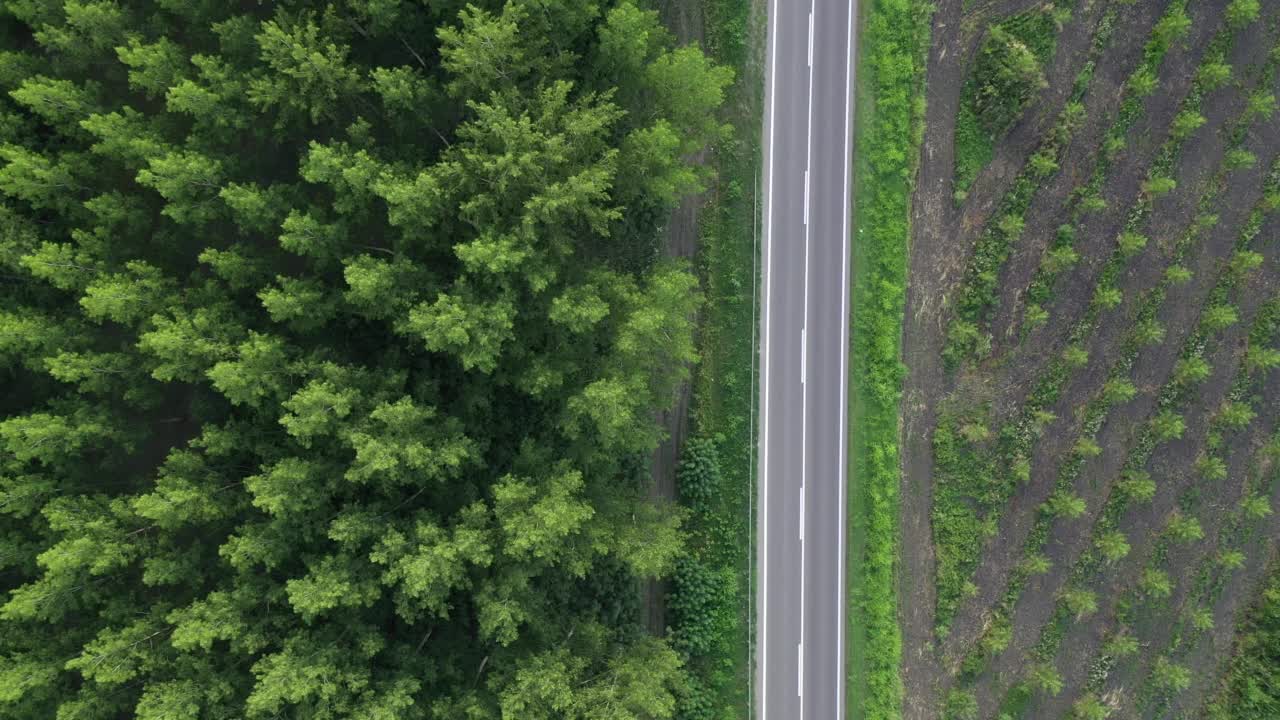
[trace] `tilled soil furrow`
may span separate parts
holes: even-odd
[[[1151,532],[1139,537],[1130,537],[1130,553],[1121,563],[1094,574],[1088,586],[1101,600],[1102,610],[1086,622],[1074,625],[1064,636],[1054,660],[1063,682],[1063,691],[1055,695],[1038,694],[1029,707],[1029,717],[1062,717],[1085,691],[1103,644],[1116,625],[1116,602],[1133,584],[1133,578],[1141,571],[1157,539]],[[1256,452],[1269,438],[1278,421],[1274,411],[1262,415],[1247,429],[1231,436],[1226,454],[1229,470],[1228,479],[1213,503],[1206,504],[1204,513],[1198,515],[1206,532],[1206,540],[1186,550],[1185,557],[1170,563],[1175,567],[1193,567],[1202,559],[1217,551],[1221,527],[1232,517],[1233,511],[1243,495],[1247,482],[1246,471]],[[1188,573],[1170,573],[1171,577],[1180,578]]]
[[[1103,210],[1084,215],[1077,225],[1075,248],[1082,260],[1056,280],[1053,301],[1047,306],[1052,321],[1030,332],[1024,341],[1004,357],[991,360],[988,364],[1002,367],[1007,375],[997,386],[1023,390],[1042,372],[1045,366],[1066,344],[1070,331],[1088,310],[1094,286],[1118,235],[1127,221],[1134,201],[1140,197],[1141,187],[1159,150],[1168,137],[1171,123],[1189,89],[1204,52],[1221,23],[1223,5],[1216,3],[1192,3],[1189,10],[1192,20],[1190,36],[1169,51],[1160,69],[1160,91],[1147,98],[1143,114],[1128,131],[1126,148],[1115,158],[1099,192],[1110,203]],[[1162,212],[1170,197],[1156,200],[1156,212]],[[1040,232],[1048,231],[1041,225]]]
[[[1166,343],[1158,349],[1139,356],[1134,368],[1135,384],[1151,390],[1110,414],[1097,438],[1104,453],[1086,464],[1076,481],[1076,489],[1088,502],[1087,514],[1078,520],[1055,520],[1044,552],[1053,564],[1050,573],[1029,579],[1012,611],[1013,636],[1007,648],[993,661],[974,686],[980,709],[988,716],[1025,667],[1028,655],[1056,610],[1057,596],[1069,577],[1072,568],[1092,538],[1084,529],[1092,526],[1140,428],[1139,424],[1155,407],[1155,394],[1170,375],[1183,343]],[[1197,398],[1186,418],[1184,441],[1164,445],[1147,465],[1153,478],[1178,477],[1173,483],[1162,483],[1158,494],[1151,504],[1127,515],[1120,525],[1133,546],[1143,538],[1150,540],[1151,532],[1168,513],[1193,474],[1188,472],[1202,448],[1211,415],[1225,398],[1241,361],[1242,347],[1251,320],[1261,304],[1260,292],[1251,292],[1240,298],[1240,321],[1223,332],[1213,355],[1214,375],[1198,388]],[[1275,279],[1265,272],[1248,285],[1253,288],[1268,287]],[[1135,573],[1117,573],[1121,577],[1132,577]],[[1126,525],[1131,519],[1137,526]],[[1145,526],[1137,522],[1145,518]]]
[[[1095,117],[1090,109],[1085,127],[1078,131],[1061,169],[1034,199],[1026,215],[1024,232],[1002,269],[999,300],[990,329],[993,336],[993,356],[999,357],[1006,352],[1015,352],[1014,358],[1004,365],[1011,376],[998,387],[1006,404],[1026,393],[1038,364],[1025,362],[1017,356],[1035,349],[1027,347],[1014,349],[1024,310],[1023,298],[1058,227],[1068,220],[1069,206],[1066,201],[1072,188],[1086,182],[1097,162],[1099,149],[1119,100],[1119,93],[1115,92],[1115,99],[1106,118]],[[1182,225],[1188,213],[1194,212],[1206,172],[1216,168],[1221,159],[1226,139],[1220,131],[1225,123],[1237,117],[1245,98],[1238,86],[1230,85],[1207,94],[1202,105],[1207,124],[1189,138],[1179,154],[1178,187],[1161,201],[1160,213],[1153,213],[1149,234],[1155,241],[1145,249],[1145,254],[1156,252],[1170,229]],[[1257,23],[1243,30],[1229,57],[1232,66],[1238,68],[1260,61],[1265,52],[1262,23]],[[1145,263],[1145,258],[1134,264],[1140,269]]]
[[[1246,556],[1246,565],[1242,570],[1234,573],[1214,603],[1214,628],[1197,639],[1191,651],[1184,656],[1182,663],[1192,669],[1192,685],[1174,700],[1168,712],[1160,716],[1165,718],[1195,717],[1219,679],[1232,654],[1237,624],[1241,614],[1252,603],[1275,560],[1280,532],[1280,513],[1273,513],[1265,522],[1263,536]],[[1270,495],[1271,507],[1280,507],[1280,483],[1276,483]],[[1272,381],[1271,392],[1279,391]]]
[[[1072,20],[1059,33],[1053,59],[1045,74],[1047,85],[1033,104],[1034,111],[1026,114],[997,145],[994,157],[981,170],[968,189],[967,197],[960,210],[959,220],[952,225],[952,243],[966,248],[974,243],[1016,178],[1022,171],[1028,159],[1051,129],[1072,92],[1075,77],[1086,59],[1090,42],[1107,3],[1101,0],[1083,0],[1084,7],[1077,9]]]
[[[950,295],[962,274],[964,254],[944,241],[946,229],[955,217],[951,196],[954,177],[954,130],[962,83],[977,46],[975,38],[964,35],[962,17],[963,0],[939,0],[932,19],[932,39],[926,65],[926,127],[931,128],[922,145],[917,187],[913,197],[911,242],[902,353],[908,370],[903,389],[902,467],[900,491],[901,563],[898,582],[903,646],[901,672],[904,689],[903,716],[908,720],[926,720],[932,717],[935,704],[934,688],[941,671],[931,650],[936,593],[930,512],[932,505],[932,433],[936,420],[936,403],[945,391],[946,381],[941,361],[943,332],[941,299]]]
[[[1109,359],[1119,348],[1132,324],[1133,308],[1126,312],[1109,313],[1089,340],[1090,363],[1069,385],[1054,411],[1057,416],[1033,451],[1031,481],[1020,487],[1000,517],[999,531],[985,548],[973,580],[979,591],[958,609],[948,637],[941,643],[942,655],[954,664],[982,634],[986,615],[1005,593],[1010,574],[1020,559],[1026,540],[1034,525],[1037,508],[1052,494],[1059,466],[1079,432],[1079,420],[1072,411],[1102,386],[1110,369]],[[1269,162],[1229,174],[1225,193],[1239,201],[1224,212],[1219,223],[1189,258],[1196,275],[1188,285],[1172,289],[1162,308],[1161,318],[1169,333],[1165,346],[1180,347],[1192,317],[1212,288],[1216,265],[1231,253],[1240,228],[1261,193],[1264,169],[1280,147],[1280,127],[1267,123],[1261,136],[1250,142]],[[1126,276],[1125,294],[1133,298],[1156,283],[1164,266],[1151,261],[1151,267],[1131,267]],[[1148,379],[1135,378],[1140,389],[1164,377],[1157,374]],[[1129,412],[1139,411],[1136,404]]]

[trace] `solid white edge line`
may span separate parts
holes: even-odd
[[[803,297],[803,313],[802,328],[807,328],[808,321],[810,227],[808,223],[809,197],[809,172],[811,168],[812,146],[813,86],[814,74],[810,66],[808,81],[805,178],[805,203]],[[801,488],[805,487],[807,479],[807,384],[802,387],[801,468]],[[802,649],[805,636],[805,599],[806,595],[805,568],[805,545],[801,542],[800,555],[800,641]],[[801,656],[800,673],[798,692],[800,698],[799,720],[804,720],[803,675],[803,656]],[[811,0],[810,15],[811,22],[816,22],[816,2]]]
[[[767,681],[768,555],[768,415],[769,349],[771,277],[773,162],[776,95],[777,15],[777,0],[773,0],[768,18],[771,28],[768,35],[773,44],[768,71],[769,98],[768,123],[767,185],[763,219],[764,229],[765,260],[763,264],[764,288],[762,319],[764,327],[761,334],[763,346],[761,365],[762,388],[761,393],[761,430],[759,442],[759,485],[757,489],[762,514],[760,547],[761,567],[760,574],[761,602],[759,623],[760,693],[759,719],[765,720],[768,711],[767,694]]]
[[[806,365],[807,346],[806,335],[806,330],[802,327],[801,331],[800,350],[800,356],[801,374],[800,381],[802,385],[805,385],[807,376]],[[803,486],[803,474],[802,476],[802,488]]]
[[[854,70],[855,42],[853,31],[854,19],[857,9],[857,0],[851,0],[847,28],[845,135],[842,245],[843,249],[842,274],[842,303],[843,321],[842,325],[840,413],[841,419],[838,466],[838,521],[839,529],[837,627],[837,667],[840,675],[836,684],[836,698],[837,718],[843,718],[846,714],[845,703],[842,703],[845,672],[844,664],[845,610],[845,549],[846,515],[845,486],[848,481],[846,447],[848,427],[847,396],[850,307],[848,277],[850,258],[849,234],[850,208],[851,113],[851,99],[855,90]]]

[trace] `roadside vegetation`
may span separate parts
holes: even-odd
[[[708,54],[717,62],[735,70],[735,82],[727,88],[720,116],[730,129],[711,144],[709,162],[716,174],[701,213],[696,268],[705,296],[698,331],[699,365],[695,372],[691,410],[691,434],[678,471],[677,486],[680,502],[690,509],[687,551],[677,563],[668,602],[669,625],[674,643],[688,654],[692,688],[676,710],[679,720],[723,720],[748,717],[751,710],[754,576],[754,518],[756,358],[757,188],[761,128],[760,99],[763,80],[756,55],[763,42],[763,20],[748,0],[702,0]]]
[[[925,169],[952,179],[950,191],[920,188],[918,198],[944,197],[954,222],[936,233],[916,233],[917,242],[948,243],[954,280],[931,291],[947,300],[936,332],[941,382],[912,408],[937,408],[930,432],[928,537],[903,536],[916,557],[932,556],[933,609],[911,615],[904,633],[918,643],[904,649],[903,669],[919,683],[922,706],[947,718],[1264,717],[1230,714],[1230,692],[1242,693],[1258,649],[1244,640],[1227,680],[1217,681],[1240,614],[1255,602],[1275,557],[1280,528],[1271,511],[1279,490],[1274,463],[1280,338],[1275,332],[1280,283],[1280,171],[1276,97],[1280,56],[1280,11],[1252,0],[1097,2],[1043,6],[1005,16],[988,6],[937,19],[939,23],[971,22],[947,51],[969,59],[962,84],[930,92],[958,97],[954,119],[939,115],[924,129],[926,145],[954,120],[954,166]],[[983,174],[996,155],[1019,161],[1013,172]],[[908,282],[933,282],[934,269],[911,267]],[[973,205],[977,186],[988,205]]]
[[[902,378],[901,343],[910,223],[910,201],[919,149],[924,58],[929,36],[930,4],[916,1],[874,0],[862,3],[856,97],[854,184],[855,223],[852,256],[849,440],[848,645],[848,711],[850,718],[884,720],[901,717],[903,688],[899,673],[902,648],[898,620],[897,560],[899,459],[897,445]]]
[[[652,10],[630,2],[7,2],[0,5],[0,459],[0,718],[414,718],[633,720],[735,716],[745,695],[746,499],[749,494],[749,263],[750,114],[734,115],[738,135],[726,132],[721,105],[747,50],[745,4],[712,3],[715,62],[696,47],[677,47]],[[703,350],[724,374],[699,376],[698,429],[680,475],[688,508],[651,498],[647,463],[662,434],[654,418],[697,362],[696,321],[700,309],[711,319]],[[703,282],[687,263],[659,260],[660,225],[683,197],[714,187],[724,200],[711,219]],[[652,577],[673,578],[675,628],[656,638],[641,624],[637,588]],[[721,155],[727,182],[689,160],[710,148]]]

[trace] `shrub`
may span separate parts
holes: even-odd
[[[1123,496],[1130,501],[1147,502],[1153,498],[1156,490],[1156,484],[1145,471],[1128,471],[1118,485],[1118,489]]]
[[[1236,169],[1252,167],[1257,163],[1257,157],[1253,153],[1243,148],[1235,148],[1230,150],[1225,154],[1223,162],[1226,168],[1233,170]]]
[[[1177,361],[1174,368],[1173,377],[1178,384],[1190,384],[1202,382],[1211,374],[1212,369],[1208,362],[1199,356],[1191,356]]]
[[[1262,254],[1247,250],[1239,250],[1233,256],[1229,266],[1231,273],[1238,276],[1247,274],[1259,268],[1264,263],[1264,258]]]
[[[1241,510],[1245,517],[1254,520],[1261,519],[1273,513],[1268,498],[1259,494],[1251,494],[1242,500],[1241,505]]]
[[[944,710],[944,719],[949,720],[977,720],[979,713],[979,709],[976,698],[972,692],[956,689],[952,689],[948,694]]]
[[[1180,265],[1173,265],[1165,270],[1165,279],[1172,284],[1182,284],[1188,281],[1192,278],[1192,274],[1190,270]]]
[[[1216,419],[1228,427],[1240,428],[1249,424],[1255,418],[1255,413],[1252,407],[1245,401],[1234,401],[1228,400],[1221,406]]]
[[[1032,303],[1028,305],[1025,314],[1025,322],[1029,328],[1038,327],[1047,323],[1049,316],[1049,312],[1040,305]]]
[[[1217,89],[1225,85],[1231,78],[1232,69],[1229,64],[1219,61],[1212,61],[1201,64],[1198,74],[1198,78],[1205,90],[1210,91]]]
[[[1166,333],[1165,328],[1157,321],[1153,319],[1148,319],[1139,323],[1134,332],[1134,339],[1139,345],[1144,346],[1158,344],[1164,341]]]
[[[1054,667],[1047,663],[1038,663],[1030,669],[1028,677],[1028,684],[1032,687],[1050,695],[1057,695],[1062,689],[1063,683],[1060,675]]]
[[[1191,684],[1191,674],[1189,669],[1173,662],[1162,656],[1158,658],[1152,672],[1153,679],[1157,686],[1164,690],[1176,693],[1186,689]]]
[[[1076,519],[1082,516],[1087,508],[1085,500],[1066,490],[1058,490],[1045,503],[1045,509],[1051,516],[1068,519]]]
[[[1040,90],[1047,85],[1042,68],[1033,51],[1017,38],[998,25],[991,28],[984,40],[974,67],[974,79],[977,87],[976,104],[980,120],[992,135],[1004,134]]]
[[[1155,598],[1167,598],[1172,592],[1172,584],[1168,576],[1164,571],[1154,568],[1147,568],[1143,573],[1139,581],[1139,586],[1147,596]]]
[[[1088,361],[1089,355],[1088,351],[1078,345],[1073,345],[1068,347],[1064,350],[1063,357],[1065,364],[1071,368],[1078,368],[1084,366]]]
[[[1108,204],[1105,199],[1097,195],[1091,195],[1082,199],[1080,207],[1082,212],[1098,212],[1107,208]]]
[[[1228,24],[1235,28],[1241,28],[1257,20],[1260,12],[1260,0],[1232,0],[1225,13],[1225,17]]]
[[[1153,175],[1143,182],[1141,188],[1143,193],[1154,199],[1165,195],[1175,189],[1177,185],[1176,181],[1172,177],[1157,175]]]
[[[1137,97],[1145,97],[1151,95],[1156,89],[1158,82],[1153,72],[1152,72],[1145,67],[1134,72],[1130,77],[1128,81],[1128,87]]]
[[[1225,462],[1221,458],[1211,455],[1205,455],[1198,459],[1196,466],[1197,471],[1205,480],[1214,481],[1220,481],[1227,477],[1228,469]]]
[[[1062,595],[1062,601],[1067,609],[1078,621],[1096,612],[1098,608],[1096,594],[1089,590],[1074,588],[1065,591]]]
[[[1211,331],[1219,331],[1228,327],[1238,321],[1238,315],[1236,310],[1233,306],[1224,304],[1219,304],[1210,307],[1205,310],[1202,319],[1202,321],[1207,329]]]
[[[1136,638],[1124,632],[1121,632],[1111,637],[1103,646],[1103,653],[1108,656],[1116,659],[1127,657],[1137,652],[1139,648],[1139,644]]]
[[[717,649],[715,644],[724,634],[726,625],[733,622],[734,595],[738,585],[731,568],[723,568],[718,572],[693,556],[685,556],[678,560],[671,581],[671,590],[666,601],[672,620],[671,638],[673,646],[689,655],[705,655]]]
[[[1250,96],[1245,113],[1246,118],[1250,119],[1257,118],[1270,119],[1274,113],[1276,108],[1276,98],[1270,91],[1259,91]]]
[[[1047,272],[1054,274],[1059,273],[1075,265],[1079,259],[1079,255],[1074,249],[1069,246],[1062,246],[1050,250],[1046,255],[1044,262],[1044,267]]]
[[[1116,529],[1102,534],[1095,543],[1097,548],[1107,562],[1112,563],[1124,558],[1130,551],[1130,546],[1124,533]]]
[[[708,438],[691,438],[686,444],[677,473],[678,488],[681,497],[695,512],[704,513],[708,511],[710,503],[720,485],[720,468],[717,450],[714,442]]]
[[[1106,720],[1110,713],[1110,707],[1104,704],[1092,693],[1087,693],[1076,701],[1072,707],[1072,720]]]
[[[1121,378],[1114,378],[1105,382],[1102,393],[1105,401],[1110,405],[1122,404],[1128,402],[1134,398],[1137,393],[1137,389],[1129,380]]]
[[[1163,410],[1151,419],[1150,425],[1154,439],[1158,442],[1181,438],[1185,430],[1185,421],[1181,415],[1171,410]]]
[[[1171,538],[1176,541],[1185,543],[1198,541],[1204,538],[1204,532],[1197,518],[1184,516],[1176,512],[1170,519],[1167,525],[1166,530]]]
[[[1204,632],[1210,630],[1214,627],[1214,620],[1212,611],[1208,608],[1199,608],[1192,613],[1191,622],[1193,627],[1200,632]]]
[[[1078,456],[1085,458],[1095,457],[1101,454],[1101,448],[1093,438],[1081,437],[1076,443],[1073,449]]]
[[[1105,310],[1113,309],[1121,303],[1123,299],[1122,291],[1117,288],[1103,286],[1099,285],[1096,290],[1093,301],[1097,306]]]
[[[1177,139],[1182,139],[1187,137],[1200,127],[1205,124],[1206,120],[1204,116],[1194,109],[1186,109],[1178,114],[1174,119],[1171,125],[1171,135]]]
[[[1236,549],[1231,549],[1220,552],[1217,559],[1219,565],[1228,570],[1236,570],[1243,567],[1246,557],[1244,553]]]
[[[1052,568],[1052,563],[1045,555],[1038,553],[1031,553],[1022,562],[1023,569],[1030,575],[1038,575],[1047,573]]]
[[[1146,245],[1148,241],[1147,237],[1141,234],[1133,232],[1124,232],[1119,237],[1117,242],[1121,254],[1126,257],[1130,257],[1141,251]]]
[[[1246,369],[1250,372],[1266,371],[1280,366],[1280,350],[1263,347],[1253,347],[1251,346],[1246,353],[1245,362]]]
[[[1032,156],[1029,162],[1029,168],[1032,175],[1038,178],[1045,178],[1051,175],[1058,170],[1059,166],[1055,158],[1055,154],[1050,148],[1045,148]]]

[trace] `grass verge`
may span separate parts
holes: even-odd
[[[752,0],[701,0],[706,32],[706,50],[717,62],[734,68],[736,80],[727,96],[722,118],[733,131],[716,144],[711,161],[718,179],[701,216],[697,266],[706,298],[699,338],[701,362],[695,377],[691,406],[691,432],[678,475],[681,502],[690,508],[688,555],[677,569],[668,601],[672,640],[686,655],[691,685],[676,714],[680,720],[717,720],[748,717],[751,709],[753,606],[754,450],[756,286],[756,183],[761,132],[760,101],[762,81],[754,54],[762,31],[752,13]]]
[[[900,358],[910,233],[910,207],[923,120],[923,80],[932,6],[921,0],[869,0],[862,4],[856,96],[854,186],[855,227],[852,250],[849,422],[848,503],[848,716],[851,720],[896,718],[901,716],[902,684],[899,672],[901,645],[897,599],[899,454],[897,446],[900,396],[905,367]]]

